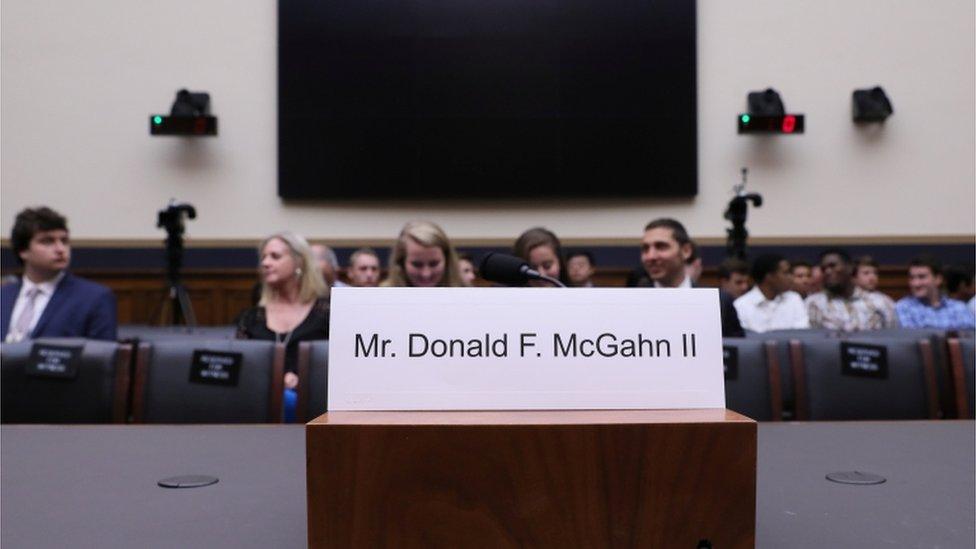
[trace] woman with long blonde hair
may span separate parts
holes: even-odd
[[[396,287],[400,286],[415,287],[453,287],[466,286],[461,276],[457,254],[445,232],[437,224],[426,221],[411,221],[405,225],[391,251],[390,260],[389,275],[382,285]]]
[[[307,241],[299,235],[288,231],[282,231],[269,236],[259,245],[261,285],[261,296],[257,306],[243,312],[238,321],[237,338],[275,341],[286,346],[284,385],[285,389],[285,417],[293,419],[297,397],[295,389],[301,381],[297,375],[297,360],[298,342],[329,338],[329,290],[317,268]]]

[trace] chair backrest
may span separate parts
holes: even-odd
[[[810,338],[815,338],[824,339],[830,337],[834,337],[838,331],[819,328],[811,328],[809,329],[786,329],[772,330],[764,332],[757,332],[747,333],[747,337],[766,340],[774,339],[778,341],[783,340]]]
[[[250,423],[281,422],[282,415],[284,346],[268,341],[187,338],[183,340],[169,340],[141,343],[138,350],[133,395],[133,421],[148,423]],[[217,375],[194,373],[195,352],[199,355],[197,359],[215,363],[217,368],[226,368]],[[219,365],[219,361],[239,360],[237,379],[223,379],[223,374],[233,368]]]
[[[231,325],[186,327],[187,326],[163,326],[131,325],[119,325],[118,330],[118,340],[123,341],[141,341],[182,340],[190,338],[205,339],[234,339],[236,332],[236,326]]]
[[[782,399],[780,373],[780,365],[777,354],[777,345],[775,341],[762,341],[753,339],[731,338],[723,338],[723,350],[725,354],[725,383],[726,407],[758,421],[779,421],[782,417]]]
[[[970,338],[964,339],[951,338],[948,343],[957,414],[958,418],[974,418],[974,400],[976,393],[974,378],[974,363],[976,363],[976,352],[974,352],[974,340]]]
[[[951,381],[949,377],[949,361],[947,349],[947,334],[946,330],[931,328],[885,328],[887,329],[871,330],[860,332],[846,336],[863,339],[883,338],[888,339],[905,339],[916,341],[925,338],[929,339],[932,346],[937,390],[939,397],[939,405],[941,410],[953,413],[955,406],[954,396],[951,390]]]
[[[761,339],[765,341],[772,341],[776,343],[777,355],[777,361],[781,366],[780,370],[781,374],[780,379],[782,399],[783,419],[788,420],[795,419],[795,409],[794,396],[795,392],[792,372],[792,368],[787,366],[791,363],[790,346],[790,341],[796,339],[820,339],[837,338],[837,331],[822,329],[785,329],[783,330],[773,330],[749,336],[753,339]]]
[[[795,340],[791,342],[793,375],[796,393],[797,419],[824,420],[865,420],[936,419],[939,414],[931,341],[927,338],[916,341],[906,339],[860,338],[847,340],[825,339]],[[872,363],[885,363],[886,369],[876,369]],[[855,356],[866,357],[866,361],[855,360]]]
[[[0,345],[0,389],[2,393],[0,420],[4,423],[125,423],[127,416],[132,346],[114,342],[67,338],[43,338],[36,340]],[[78,353],[76,374],[72,377],[50,377],[50,370],[32,368],[31,363],[38,364],[31,356],[36,344],[40,353],[40,346],[71,348],[70,354]]]
[[[299,381],[296,420],[300,421],[310,421],[327,411],[328,379],[328,362],[329,344],[328,340],[300,342],[298,358],[298,371]]]

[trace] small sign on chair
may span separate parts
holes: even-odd
[[[841,350],[841,366],[843,375],[881,379],[887,379],[888,375],[887,349],[883,346],[859,343],[842,342],[840,346]]]
[[[242,354],[238,352],[230,352],[203,350],[195,350],[193,354],[190,371],[189,382],[196,383],[229,386],[237,386],[239,378],[242,359]]]
[[[733,346],[723,346],[724,379],[729,380],[737,380],[738,376],[738,348]]]
[[[69,379],[73,379],[77,377],[82,348],[78,346],[69,346],[40,343],[34,343],[31,349],[31,354],[25,369],[26,375],[34,377],[43,377]]]

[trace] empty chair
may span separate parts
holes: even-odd
[[[974,381],[974,362],[976,362],[976,352],[974,352],[974,340],[970,338],[964,339],[951,338],[948,342],[950,360],[955,397],[955,404],[958,418],[974,418],[974,392],[976,392]]]
[[[791,342],[797,420],[865,420],[936,419],[939,414],[931,340],[925,339],[915,341],[907,339],[860,338],[855,340],[818,339],[796,340]]]
[[[327,411],[328,377],[328,362],[329,340],[319,340],[299,343],[298,368],[299,383],[296,421],[303,422],[311,420]]]
[[[149,423],[248,423],[281,422],[282,415],[284,346],[267,341],[214,339],[206,340],[188,338],[184,340],[164,340],[139,344],[133,393],[133,421]]]
[[[782,417],[782,407],[780,369],[776,342],[734,338],[725,338],[722,343],[725,354],[725,391],[727,408],[759,421],[779,421]]]
[[[777,361],[782,366],[780,380],[782,398],[782,417],[786,420],[795,419],[794,386],[791,368],[784,366],[791,363],[789,341],[796,339],[815,339],[820,340],[837,337],[837,331],[822,329],[785,329],[783,330],[773,330],[748,336],[748,339],[760,339],[764,341],[772,341],[776,343],[777,355]]]
[[[132,346],[115,342],[78,339],[43,338],[37,340],[3,344],[0,348],[0,386],[2,393],[0,420],[5,423],[125,423],[127,415]],[[32,351],[36,346],[37,352],[32,359]],[[47,357],[40,361],[41,354]]]
[[[949,360],[947,352],[947,330],[932,328],[903,328],[899,327],[860,332],[852,336],[869,339],[882,338],[910,339],[916,341],[925,337],[931,341],[936,376],[937,390],[939,397],[940,408],[944,410],[952,410],[955,406],[954,397],[951,390],[951,382],[949,378]]]

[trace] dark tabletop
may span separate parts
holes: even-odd
[[[0,544],[4,547],[302,547],[306,546],[304,426],[215,426],[3,426],[0,430]],[[803,547],[973,547],[976,537],[976,441],[973,421],[890,422],[759,424],[757,546],[762,548]],[[209,474],[220,478],[217,484],[203,488],[174,490],[157,487],[156,480],[183,474]],[[887,477],[887,483],[871,486],[841,485],[824,480],[828,472],[862,470]]]

